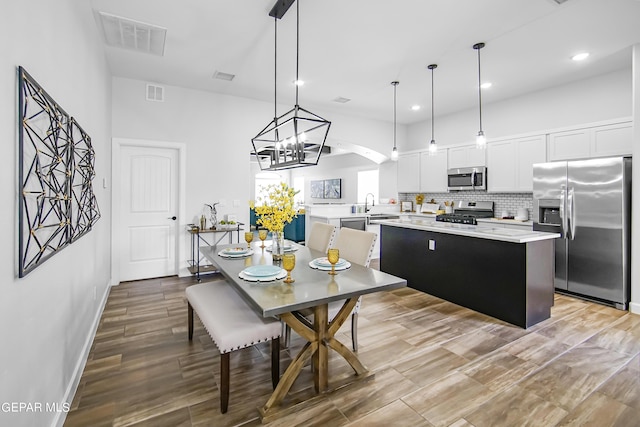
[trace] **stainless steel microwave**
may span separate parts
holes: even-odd
[[[487,174],[486,167],[482,166],[476,167],[448,169],[448,191],[474,190],[487,190]]]

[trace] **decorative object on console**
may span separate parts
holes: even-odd
[[[215,229],[217,225],[218,221],[217,220],[217,214],[216,205],[220,203],[218,202],[217,202],[210,205],[209,204],[205,204],[205,208],[206,206],[208,208],[208,212],[211,224],[211,229]]]
[[[19,66],[19,127],[19,192],[20,196],[19,215],[19,277],[23,277],[63,248],[88,233],[99,218],[100,214],[92,183],[95,176],[95,152],[91,144],[91,139],[74,118],[69,116],[33,78],[23,68]]]
[[[285,114],[278,116],[277,111],[277,21],[283,17],[294,0],[280,0],[274,5],[269,14],[274,18],[274,33],[275,37],[274,46],[274,119],[252,139],[253,150],[252,154],[256,156],[261,170],[278,170],[317,165],[324,146],[331,122],[301,107],[298,100],[299,84],[295,84],[295,106]],[[299,75],[299,8],[300,0],[296,4],[296,82],[300,82]]]

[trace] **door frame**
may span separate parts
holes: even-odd
[[[180,275],[182,261],[186,252],[184,240],[181,235],[186,226],[186,144],[178,142],[146,140],[123,138],[112,138],[112,213],[111,254],[112,263],[111,270],[112,287],[120,284],[120,263],[118,253],[120,246],[120,228],[122,220],[120,213],[121,207],[120,197],[121,173],[121,148],[124,146],[165,149],[176,149],[178,156],[177,165],[178,169],[177,222],[175,229],[175,241],[177,242],[175,266],[176,274]]]

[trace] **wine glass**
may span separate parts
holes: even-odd
[[[258,233],[259,238],[261,241],[261,248],[265,248],[264,242],[267,237],[267,233],[268,233],[266,229],[260,229]]]
[[[253,232],[248,231],[250,232],[246,232],[245,231],[244,236],[246,243],[247,241],[248,249],[250,249],[250,243],[252,242],[253,238]]]
[[[328,251],[327,255],[328,259],[331,264],[331,270],[328,274],[334,275],[338,274],[335,271],[335,265],[339,260],[339,249],[335,248],[330,248]]]
[[[282,262],[283,267],[287,272],[287,276],[285,280],[282,282],[287,283],[291,283],[295,282],[295,280],[291,278],[291,272],[295,267],[295,254],[291,253],[288,253],[283,255],[283,264]]]

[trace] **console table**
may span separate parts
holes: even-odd
[[[188,269],[191,274],[195,274],[199,283],[201,273],[213,273],[218,271],[212,264],[201,265],[201,257],[199,251],[199,246],[201,242],[208,246],[216,246],[228,235],[228,243],[233,243],[233,233],[236,232],[237,242],[240,243],[240,228],[244,223],[236,223],[235,227],[231,228],[217,229],[201,229],[197,226],[193,225],[188,226],[187,231],[191,237],[191,257]],[[213,237],[211,243],[204,237],[209,234]]]

